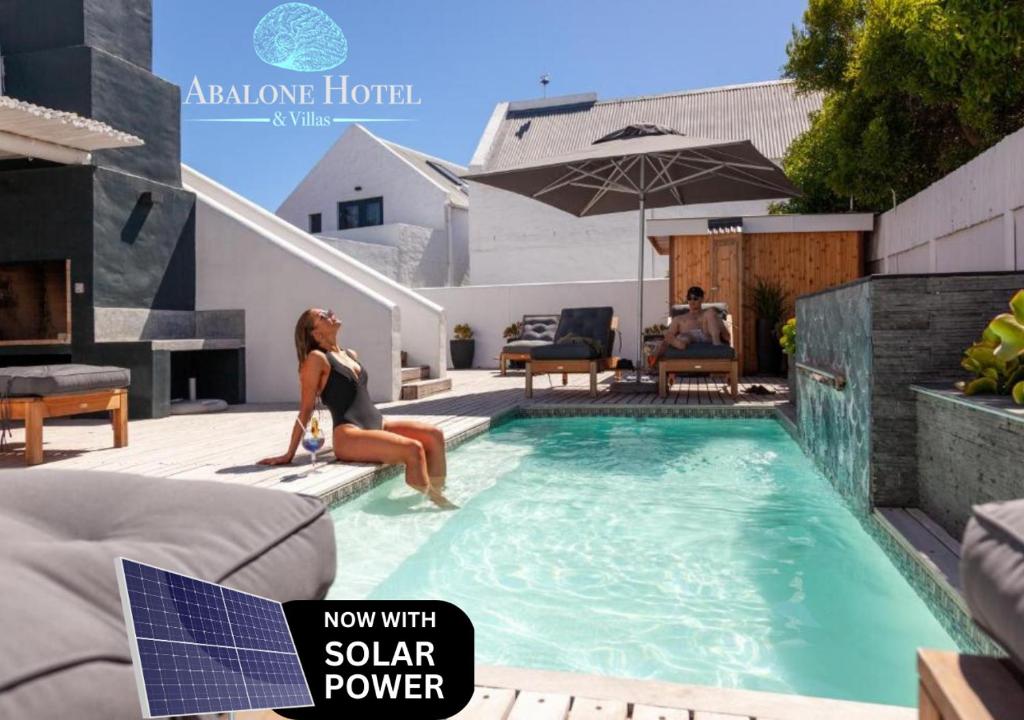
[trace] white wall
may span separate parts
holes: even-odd
[[[401,267],[399,249],[392,246],[342,238],[335,238],[323,234],[315,236],[339,251],[368,266],[392,280],[400,283]]]
[[[869,271],[881,273],[910,273],[1024,270],[1024,130],[1018,130],[988,150],[895,208],[878,216],[868,255]]]
[[[344,320],[341,343],[356,348],[369,373],[371,397],[382,402],[397,399],[400,389],[394,368],[398,366],[401,340],[399,310],[395,304],[338,271],[205,196],[199,194],[196,211],[196,254],[197,276],[196,309],[239,308],[245,310],[246,368],[247,401],[252,402],[297,402],[299,390],[293,335],[295,324],[302,311],[311,306],[339,308]]]
[[[457,286],[471,282],[470,252],[469,247],[470,210],[464,208],[452,207],[450,216],[453,239],[453,261],[452,284]]]
[[[373,258],[366,263],[404,285],[410,287],[439,286],[447,284],[447,231],[427,227],[397,223],[337,231],[328,231],[315,236],[342,251],[361,245],[356,251],[356,256]],[[385,248],[395,251],[388,255],[374,254],[373,247]],[[389,262],[383,268],[377,262]]]
[[[275,242],[287,245],[296,251],[311,258],[351,284],[360,286],[394,304],[400,311],[400,350],[407,350],[411,365],[430,365],[432,377],[444,377],[446,373],[447,341],[446,319],[443,308],[365,265],[349,257],[183,164],[182,169],[184,187],[236,217],[242,218]],[[248,282],[258,286],[263,277],[275,273],[274,264],[268,264],[250,274],[237,273],[236,282]],[[396,354],[390,381],[394,388],[399,381],[399,362]],[[350,319],[344,306],[336,309]],[[218,307],[245,307],[227,303]],[[295,287],[301,291],[303,284],[299,281]],[[236,276],[228,274],[221,282]],[[376,374],[387,376],[383,370]]]
[[[470,281],[475,284],[584,281],[633,278],[637,277],[638,212],[630,212],[584,218],[578,218],[527,197],[476,183],[470,183],[471,208],[469,221]],[[767,213],[767,201],[685,206],[650,210],[648,218],[762,215]],[[655,255],[648,247],[645,253],[645,276],[660,278],[668,276],[668,258]]]
[[[359,125],[351,125],[285,200],[277,211],[277,215],[304,230],[308,230],[308,215],[321,212],[324,232],[338,230],[337,202],[383,197],[383,220],[384,224],[405,223],[437,229],[445,228],[444,205],[448,198],[447,191],[429,180],[407,161],[394,153],[380,140]]]
[[[618,319],[623,344],[614,348],[616,356],[634,358],[637,338],[636,320],[637,280],[627,281],[604,281],[502,285],[426,288],[419,291],[427,297],[444,306],[451,324],[468,323],[473,330],[476,341],[474,367],[498,368],[498,356],[505,343],[501,332],[511,323],[522,319],[523,314],[558,314],[563,307],[613,306]],[[644,282],[644,326],[664,321],[668,314],[668,279],[652,279]]]

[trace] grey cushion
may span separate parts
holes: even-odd
[[[566,344],[551,344],[531,349],[531,359],[540,360],[598,359],[605,356],[594,347],[581,343],[568,343]]]
[[[509,343],[503,347],[503,352],[526,352],[534,348],[552,344],[551,341],[535,340],[517,340]]]
[[[334,578],[336,562],[332,519],[318,499],[275,490],[251,488],[230,483],[159,479],[109,473],[39,470],[30,473],[0,470],[0,577],[3,581],[0,603],[4,632],[0,634],[0,718],[138,718],[140,713],[114,568],[115,558],[123,556],[282,601],[323,597]]]
[[[1024,672],[1024,499],[975,506],[965,531],[961,551],[960,576],[965,598],[975,621],[1004,647],[1020,668]]]
[[[712,308],[718,311],[720,317],[724,320],[729,314],[727,303],[714,303],[706,302],[702,304],[702,308]],[[682,315],[688,314],[690,310],[688,304],[671,305],[670,312],[670,319]]]
[[[107,389],[124,388],[130,386],[130,370],[123,368],[73,364],[0,368],[0,394],[6,393],[13,397],[43,396],[76,393]]]
[[[614,340],[614,333],[611,328],[614,311],[612,307],[570,308],[562,309],[554,342],[551,346],[538,347],[532,350],[530,355],[535,359],[594,359],[609,356]]]
[[[522,320],[523,326],[518,341],[537,341],[550,343],[554,340],[559,320],[559,315],[524,315]]]
[[[715,345],[708,342],[693,342],[684,350],[669,346],[662,357],[672,359],[731,359],[735,358],[735,350],[730,346],[726,344]]]

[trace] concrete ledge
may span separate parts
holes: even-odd
[[[911,391],[917,394],[924,395],[942,401],[959,404],[970,409],[993,414],[1000,417],[1024,424],[1024,406],[1018,405],[1008,396],[996,395],[980,395],[968,396],[957,390],[919,385],[911,385]],[[1024,450],[1022,450],[1022,461],[1024,461]]]
[[[962,536],[973,505],[1024,497],[1024,474],[1020,471],[1024,460],[1024,407],[1017,406],[1006,396],[966,396],[950,387],[911,386],[917,430],[916,444],[917,480],[917,504],[947,532],[954,537]]]
[[[124,308],[96,307],[94,318],[95,342],[116,342],[157,341],[200,338],[221,339],[242,339],[245,334],[245,310],[202,310],[198,311],[158,310],[143,308]]]
[[[150,341],[153,349],[174,352],[208,350],[223,350],[244,348],[245,344],[243,340],[234,338],[186,338],[184,339],[170,339]]]

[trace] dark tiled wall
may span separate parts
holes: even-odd
[[[960,366],[961,352],[978,338],[992,316],[1006,311],[1012,293],[1024,286],[1024,272],[959,275],[877,276],[798,299],[798,361],[845,375],[848,385],[841,393],[800,375],[799,424],[804,445],[839,490],[860,506],[918,506],[922,501],[918,488],[930,479],[918,466],[918,412],[911,384],[950,384],[966,376]],[[960,482],[985,482],[978,470]]]
[[[878,276],[872,280],[872,326],[873,370],[871,395],[872,413],[871,443],[872,451],[871,476],[872,499],[875,505],[918,506],[918,474],[916,448],[917,423],[915,401],[910,385],[924,383],[950,384],[966,376],[960,365],[962,351],[978,338],[992,317],[1007,310],[1010,296],[1024,285],[1024,273],[1002,273],[984,275]]]
[[[961,538],[973,505],[1024,497],[1024,419],[1015,419],[960,402],[958,396],[937,397],[927,393],[916,393],[917,441],[918,470],[920,474],[919,493],[919,506],[954,537]],[[994,404],[988,397],[981,402]],[[1002,401],[1009,407],[1010,402],[1008,398]]]
[[[807,366],[845,376],[848,382],[842,391],[815,381],[805,371],[797,370],[798,394],[798,425],[804,447],[839,491],[858,506],[867,509],[869,495],[871,419],[870,391],[872,367],[870,314],[872,285],[869,281],[859,281],[822,293],[799,299],[797,303],[798,332],[797,361]]]

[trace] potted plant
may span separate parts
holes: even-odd
[[[752,309],[756,318],[756,336],[755,341],[758,369],[760,373],[778,375],[781,371],[782,353],[780,348],[778,331],[786,311],[786,294],[779,282],[758,278],[752,288]]]
[[[503,337],[506,343],[512,342],[521,338],[525,324],[520,320],[508,325],[503,331]],[[507,367],[511,369],[523,369],[525,366],[525,362],[521,360],[507,360]]]
[[[1016,404],[1024,405],[1024,288],[1015,294],[1009,303],[1011,312],[997,315],[984,330],[981,339],[966,350],[961,364],[964,369],[975,374],[975,379],[969,382],[960,382],[956,386],[967,395],[987,393],[1010,395]]]
[[[453,368],[458,369],[467,369],[472,367],[475,347],[475,342],[473,338],[473,332],[469,325],[464,323],[455,325],[453,332],[454,337],[450,342],[450,351]]]
[[[779,343],[783,353],[788,357],[788,380],[790,401],[795,405],[797,401],[796,357],[795,359],[797,336],[797,325],[796,318],[794,317],[787,320],[781,329]]]
[[[660,339],[668,329],[668,325],[664,323],[656,323],[644,328],[643,333],[645,341],[649,339]]]
[[[517,321],[507,326],[503,331],[503,338],[507,341],[511,341],[519,339],[522,333],[523,327],[522,321]]]

